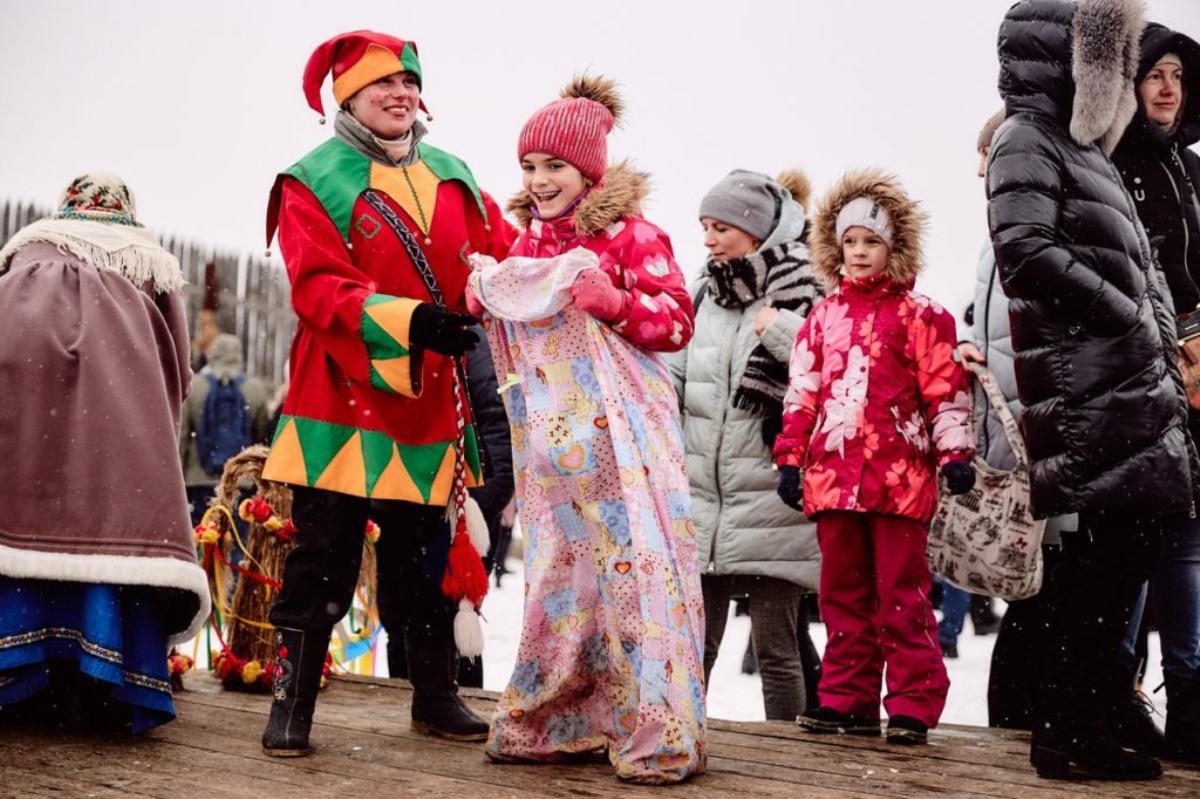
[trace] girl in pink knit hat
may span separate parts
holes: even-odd
[[[536,112],[521,132],[518,149],[525,189],[509,204],[523,230],[504,263],[476,256],[467,305],[484,317],[513,432],[517,504],[525,540],[526,598],[521,642],[514,672],[493,718],[487,753],[496,761],[555,762],[590,756],[607,758],[621,779],[647,783],[676,783],[704,770],[703,611],[677,401],[661,352],[681,350],[692,336],[693,308],[667,236],[640,215],[647,177],[625,164],[607,164],[606,136],[619,117],[622,105],[611,80],[584,77],[574,80],[559,99]]]

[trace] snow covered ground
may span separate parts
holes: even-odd
[[[517,651],[522,610],[523,582],[521,561],[510,558],[508,564],[511,573],[505,576],[498,590],[494,584],[484,604],[485,625],[484,688],[502,692],[510,675]],[[721,651],[714,667],[708,698],[709,717],[733,720],[764,720],[759,676],[741,674],[740,665],[749,635],[749,617],[732,615],[732,609]],[[958,646],[960,658],[945,661],[952,685],[942,719],[944,723],[987,726],[986,694],[991,652],[995,636],[975,636],[968,620]],[[1157,633],[1151,633],[1149,643],[1150,663],[1145,682],[1148,692],[1162,683]],[[1157,710],[1156,719],[1161,727],[1165,707],[1165,690],[1151,696]],[[818,650],[823,650],[825,635],[824,625],[813,624],[810,632]],[[1003,602],[997,602],[997,611],[1003,610]]]

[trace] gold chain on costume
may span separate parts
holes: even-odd
[[[424,244],[428,246],[432,243],[429,235],[430,227],[416,190],[408,171],[407,166],[401,165],[402,172],[415,202],[420,220],[421,227],[425,234]]]

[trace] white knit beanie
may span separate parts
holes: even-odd
[[[889,214],[877,201],[865,196],[859,196],[846,203],[838,213],[835,229],[837,241],[840,242],[846,230],[854,226],[860,226],[871,230],[882,239],[891,249],[893,241],[893,232]]]

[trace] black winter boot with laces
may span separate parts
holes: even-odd
[[[1104,678],[1095,677],[1091,682],[1095,696],[1100,700],[1101,713],[1100,720],[1120,745],[1144,755],[1159,757],[1166,753],[1166,739],[1155,723],[1152,716],[1153,706],[1140,691],[1136,690],[1133,669],[1115,668]]]
[[[1084,701],[1084,691],[1076,686],[1068,685],[1061,688],[1051,685],[1042,694],[1044,698],[1031,738],[1030,762],[1035,768],[1039,777],[1049,779],[1069,779],[1074,776],[1100,780],[1147,780],[1161,777],[1162,769],[1157,760],[1122,747],[1099,712],[1097,703]]]

